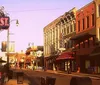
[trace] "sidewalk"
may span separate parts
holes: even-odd
[[[49,70],[45,71],[45,72],[57,74],[66,75],[77,76],[81,76],[79,77],[84,76],[89,77],[95,79],[100,79],[100,74],[96,75],[98,74],[89,74],[83,73],[71,72],[71,74],[66,73],[68,72],[58,71]],[[34,70],[37,71],[44,71],[42,70]]]
[[[27,80],[25,80],[24,79],[23,84],[17,84],[17,79],[11,79],[4,85],[29,85]]]
[[[100,74],[89,74],[83,73],[71,72],[71,74],[66,73],[68,72],[59,71],[47,70],[46,71],[42,70],[35,70],[33,71],[38,71],[51,73],[63,75],[67,75],[76,76],[81,76],[79,77],[84,76],[89,77],[95,79],[99,79],[100,81]],[[25,70],[32,70],[30,69],[22,69]]]

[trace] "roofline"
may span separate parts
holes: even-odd
[[[77,12],[80,11],[92,3],[94,3],[94,1],[92,1],[90,2],[79,9],[78,8]]]
[[[59,23],[59,21],[63,16],[64,18],[66,11],[65,13],[54,20],[43,28],[44,30],[48,27],[53,24],[54,26],[58,21]],[[76,9],[76,7],[74,7],[68,11],[66,12],[70,12],[74,9]]]

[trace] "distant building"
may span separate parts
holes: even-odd
[[[39,67],[43,67],[44,65],[44,57],[43,53],[44,49],[43,51],[43,46],[33,46],[29,47],[26,51],[26,64],[32,65],[37,68]]]

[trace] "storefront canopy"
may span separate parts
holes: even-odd
[[[69,59],[74,59],[74,57],[72,57],[72,52],[65,52],[61,54],[61,56],[60,54],[58,58],[56,58],[56,60],[60,60]]]
[[[92,52],[90,55],[91,56],[93,56],[100,55],[100,47],[96,47]]]

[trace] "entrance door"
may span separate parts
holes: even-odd
[[[68,65],[66,60],[65,65],[65,71],[69,70],[68,69]]]
[[[75,60],[72,60],[71,63],[71,70],[74,71],[75,71],[76,65],[76,64]]]
[[[71,65],[70,60],[66,60],[68,61],[65,61],[65,71],[68,71],[68,68],[69,70],[71,66],[69,65]]]

